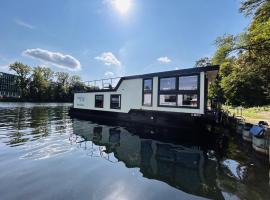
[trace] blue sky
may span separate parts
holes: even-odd
[[[196,60],[205,56],[211,56],[215,49],[213,42],[217,36],[225,34],[236,34],[241,32],[247,27],[249,20],[239,13],[240,0],[128,0],[25,0],[21,1],[15,0],[2,0],[0,7],[0,71],[7,71],[7,65],[18,60],[33,67],[38,65],[51,67],[55,71],[64,71],[82,76],[83,81],[107,77],[138,74],[193,67]]]

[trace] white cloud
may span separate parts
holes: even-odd
[[[105,52],[100,55],[95,57],[96,60],[100,60],[100,61],[104,62],[104,64],[108,66],[112,65],[121,66],[121,62],[116,58],[112,52]]]
[[[0,73],[3,72],[8,73],[12,73],[10,72],[9,71],[9,65],[0,65]]]
[[[35,26],[32,25],[19,19],[15,19],[14,21],[17,25],[30,29],[35,29]]]
[[[69,70],[74,71],[81,69],[81,65],[79,61],[77,59],[70,55],[65,55],[61,53],[57,52],[53,52],[46,50],[38,48],[34,49],[28,49],[23,52],[23,55],[25,55],[38,59],[42,61],[48,62],[52,64],[57,67],[64,68]]]
[[[114,76],[114,73],[110,71],[107,71],[104,73],[105,77],[109,77],[110,78]]]
[[[164,57],[160,57],[156,60],[162,63],[170,63],[171,61],[172,60],[168,57],[166,56],[162,56]]]

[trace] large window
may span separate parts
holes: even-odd
[[[161,78],[160,81],[160,90],[166,91],[171,90],[175,90],[176,88],[176,77],[170,77],[168,78]]]
[[[179,90],[197,90],[198,82],[198,76],[180,76],[179,79]]]
[[[104,96],[102,95],[95,95],[95,107],[98,108],[103,108],[104,100]]]
[[[119,94],[114,94],[116,95],[111,95],[110,102],[110,108],[113,109],[121,109],[121,95]]]
[[[152,81],[153,83],[152,79],[144,79],[143,82],[143,105],[146,106],[152,106]]]
[[[188,75],[172,77],[160,78],[159,81],[159,106],[183,107],[198,108],[199,108],[199,99],[198,99],[200,95],[199,86],[199,75],[195,74],[197,75],[193,75],[187,76]]]

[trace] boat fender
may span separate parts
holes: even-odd
[[[253,126],[250,130],[250,134],[258,138],[262,138],[264,135],[265,129],[262,127],[258,125],[253,125]]]

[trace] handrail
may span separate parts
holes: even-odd
[[[87,81],[84,81],[85,85],[89,87],[93,87],[95,89],[111,89],[115,88],[117,84],[121,78],[122,77],[117,77],[113,78],[109,78],[96,80]]]

